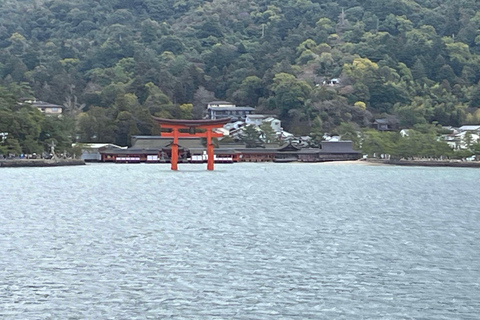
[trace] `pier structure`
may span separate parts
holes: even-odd
[[[206,138],[207,142],[207,170],[214,170],[214,146],[212,142],[212,137],[222,137],[223,134],[215,132],[212,130],[222,127],[231,120],[229,118],[210,120],[191,120],[171,119],[167,119],[155,117],[152,117],[155,122],[161,127],[161,137],[170,137],[174,139],[171,145],[171,170],[178,170],[178,150],[179,152],[178,143],[178,139],[184,137],[195,137]]]

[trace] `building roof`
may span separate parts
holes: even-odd
[[[173,138],[168,137],[154,136],[132,136],[132,140],[133,144],[129,150],[143,150],[141,149],[150,150],[159,150],[165,148],[169,148],[171,143],[173,142]],[[199,148],[205,148],[202,142],[202,138],[194,137],[190,138],[188,137],[180,137],[179,140],[179,147],[188,149]]]
[[[231,148],[214,148],[214,154],[222,154],[229,153],[227,154],[237,153],[241,153],[235,149]]]
[[[64,108],[64,106],[50,103],[37,100],[32,100],[34,101],[25,101],[25,102],[30,104],[35,107],[40,108]]]
[[[184,125],[188,127],[193,127],[208,126],[217,125],[221,127],[230,121],[230,118],[226,118],[210,120],[210,119],[198,120],[194,120],[172,119],[166,119],[152,116],[153,120],[157,122],[158,124],[163,125],[161,124],[168,125]]]
[[[301,148],[296,146],[291,143],[293,142],[289,142],[288,144],[283,146],[278,149],[279,152],[298,152]]]
[[[267,115],[257,114],[251,114],[247,116],[250,119],[263,119],[268,117]]]
[[[255,110],[255,109],[251,107],[247,107],[231,106],[224,106],[226,107],[221,106],[219,107],[209,107],[209,109],[211,108],[216,110],[227,111],[251,111]]]
[[[83,149],[98,149],[102,148],[119,149],[127,149],[127,147],[124,147],[120,146],[110,143],[75,143],[71,145],[74,147],[76,147],[77,146]]]
[[[166,138],[159,136],[132,136],[132,147],[128,149],[156,149],[158,150],[164,148],[170,144],[173,140],[172,138]]]
[[[390,124],[390,121],[387,119],[383,118],[381,119],[375,119],[374,123],[377,124]]]
[[[351,141],[322,141],[320,142],[321,146],[321,153],[359,153],[359,151],[355,151],[353,148],[353,142]]]
[[[234,105],[233,103],[226,101],[212,101],[207,103],[208,105],[213,104],[217,105],[218,103],[218,105],[222,104],[227,105]]]
[[[464,125],[459,128],[460,131],[476,131],[480,130],[480,125]]]
[[[231,143],[222,143],[222,141],[219,141],[219,148],[237,149],[241,149],[246,148],[246,144],[244,143],[239,142]]]
[[[240,153],[249,154],[247,153],[256,154],[273,154],[277,153],[277,149],[267,149],[259,147],[255,148],[250,148],[234,149],[236,150],[242,152]]]

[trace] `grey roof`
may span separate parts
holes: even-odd
[[[238,149],[230,148],[214,148],[214,154],[218,154],[227,153],[231,154],[232,153],[240,153],[240,152],[236,150]]]
[[[459,128],[459,130],[464,131],[476,131],[480,129],[480,125],[464,125]]]
[[[193,149],[195,148],[200,149],[204,149],[207,147],[201,142],[205,140],[203,140],[199,138],[179,138],[179,146],[184,147],[182,148]]]
[[[220,140],[219,144],[219,148],[232,149],[242,149],[246,148],[246,144],[244,143],[222,143]]]
[[[212,107],[208,109],[222,111],[251,111],[255,110],[254,108],[250,107]]]
[[[389,119],[381,118],[383,119],[375,119],[374,123],[379,124],[388,124],[391,122],[387,120]]]
[[[303,148],[297,152],[300,154],[316,154],[321,153],[321,149],[317,148]]]
[[[288,152],[286,153],[296,152],[300,150],[301,148],[294,145],[290,142],[289,143],[283,146],[278,149],[279,152]]]
[[[278,149],[282,147],[284,147],[284,145],[280,145],[277,143],[264,143],[264,148],[267,149]]]
[[[174,140],[171,138],[167,138],[159,136],[132,136],[132,147],[128,149],[138,149],[136,150],[145,149],[156,149],[158,150],[166,147]]]
[[[234,149],[240,152],[245,154],[246,153],[266,154],[268,154],[277,153],[277,149],[273,149],[255,148],[246,148],[242,149]]]
[[[351,141],[322,141],[321,144],[321,153],[359,153],[359,151],[355,151],[353,148],[353,142]]]
[[[212,102],[208,102],[208,104],[226,104],[233,105],[233,103],[226,101],[210,101]]]
[[[55,108],[64,108],[64,106],[60,105],[58,105],[46,102],[36,100],[36,101],[29,103],[33,106],[39,108],[48,108],[46,107]]]

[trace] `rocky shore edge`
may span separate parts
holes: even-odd
[[[440,160],[392,160],[372,159],[368,159],[367,162],[373,164],[384,164],[388,165],[409,166],[414,166],[437,167],[455,167],[476,168],[480,168],[480,161],[468,161],[452,160],[448,161]]]
[[[56,160],[50,159],[14,159],[10,160],[0,160],[0,167],[46,167],[63,166],[67,166],[86,165],[85,161],[80,159],[60,159]]]

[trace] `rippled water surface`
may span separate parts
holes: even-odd
[[[217,165],[215,172],[207,172],[204,165],[180,165],[180,172],[170,172],[168,165],[146,165],[95,164],[79,167],[0,169],[0,319],[369,319],[480,319],[480,228],[479,169],[373,166],[354,164],[250,164]]]

